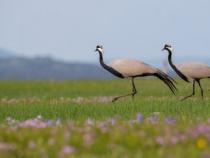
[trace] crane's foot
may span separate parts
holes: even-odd
[[[193,96],[195,94],[191,94],[191,95],[185,97],[180,100],[181,101],[183,101]]]
[[[133,100],[136,93],[137,95],[137,91],[136,90],[130,94],[128,94],[120,96],[113,98],[112,102],[118,101],[117,100],[125,97],[132,96],[132,98]]]
[[[122,97],[114,97],[116,98],[112,99],[112,102],[114,102],[121,98]]]

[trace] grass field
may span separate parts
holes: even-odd
[[[134,100],[128,98],[112,103],[110,101],[112,97],[119,95],[128,93],[131,89],[129,80],[83,81],[0,81],[0,154],[4,157],[109,157],[189,157],[199,157],[206,158],[210,157],[209,144],[210,146],[210,82],[207,80],[201,82],[204,88],[205,97],[202,101],[198,86],[195,96],[185,101],[178,101],[184,96],[189,95],[192,91],[192,85],[178,80],[177,88],[179,89],[175,97],[162,82],[158,80],[149,79],[147,80],[136,80],[136,84],[138,92]]]

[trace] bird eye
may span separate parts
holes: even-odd
[[[171,45],[167,44],[165,46],[166,49],[167,47],[171,48]]]
[[[96,48],[100,48],[102,49],[104,48],[100,45],[97,45]]]

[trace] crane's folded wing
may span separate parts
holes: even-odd
[[[156,72],[157,70],[157,69],[143,62],[137,60],[125,59],[120,59],[113,61],[109,66],[111,67],[122,74],[123,74],[124,77],[139,76],[147,73],[151,73],[151,74]]]

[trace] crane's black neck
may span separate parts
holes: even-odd
[[[181,73],[173,63],[172,60],[172,53],[170,49],[166,48],[166,50],[167,50],[169,54],[168,55],[168,60],[170,65],[173,69],[179,76],[181,78],[187,82],[189,82],[188,78],[182,73]]]
[[[103,60],[103,56],[102,52],[98,51],[99,53],[99,60],[102,67],[114,75],[120,78],[124,78],[124,76],[122,74],[111,67],[105,64]]]

